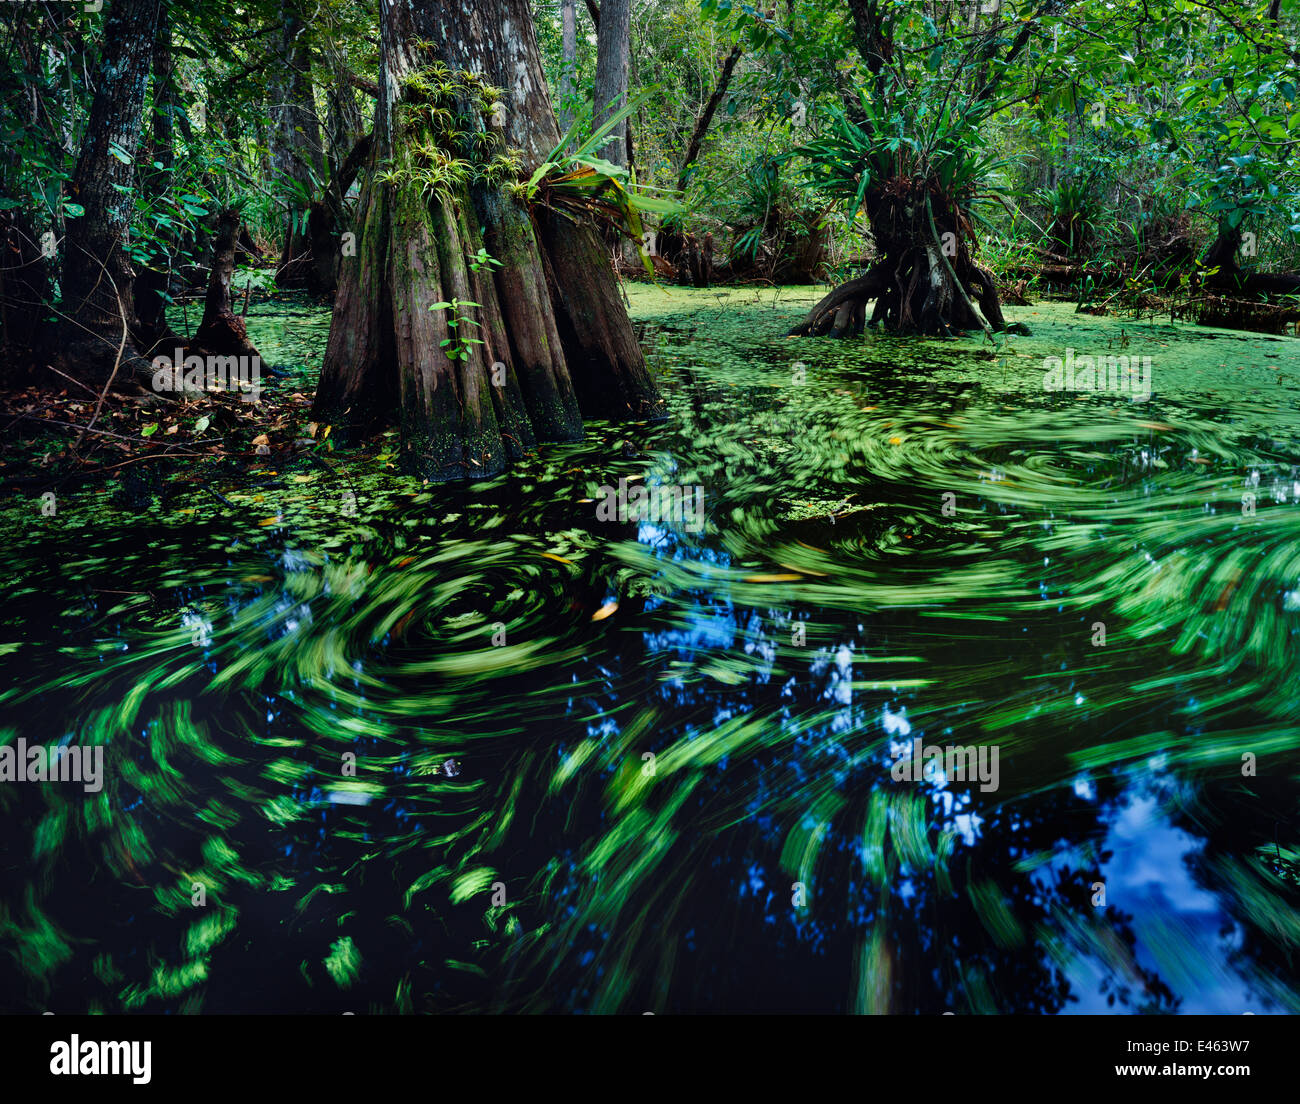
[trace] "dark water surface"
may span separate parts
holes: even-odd
[[[811,302],[807,291],[715,293],[629,289],[673,414],[663,427],[591,425],[585,443],[546,449],[507,475],[468,488],[419,486],[373,458],[332,457],[347,478],[302,460],[233,474],[216,487],[231,505],[191,492],[133,509],[111,493],[69,493],[52,519],[25,502],[5,506],[5,598],[0,617],[0,741],[104,743],[105,786],[0,784],[0,1003],[5,1011],[325,1011],[1295,1012],[1300,1009],[1300,681],[1300,340],[1077,316],[1067,304],[1019,310],[1035,331],[995,353],[975,342],[785,340],[780,334]],[[1153,396],[1043,391],[1044,356],[1150,355]],[[249,321],[268,358],[309,368],[274,385],[308,388],[324,347],[328,310],[287,303]],[[702,489],[705,523],[600,520],[596,500],[620,482]],[[922,745],[997,748],[997,789],[954,778],[894,780],[891,752]]]

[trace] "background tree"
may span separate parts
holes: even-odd
[[[604,0],[600,7],[597,37],[597,49],[593,109],[593,129],[598,129],[623,109],[627,103],[632,0]],[[599,151],[600,156],[617,165],[626,167],[630,159],[627,148],[627,123],[620,119],[609,133],[609,140]]]
[[[791,333],[845,336],[863,331],[868,303],[876,301],[871,320],[901,333],[941,334],[980,327],[990,331],[1007,330],[993,274],[973,259],[977,246],[973,205],[990,193],[990,177],[1008,162],[986,150],[981,127],[999,110],[998,95],[1032,39],[1042,33],[1041,19],[1054,8],[1054,0],[971,10],[962,27],[955,26],[964,13],[952,5],[933,18],[922,9],[873,0],[850,0],[855,46],[868,71],[856,114],[831,110],[832,123],[819,138],[801,148],[820,187],[866,213],[879,257],[867,272],[830,292]]]
[[[151,66],[159,8],[158,0],[115,0],[110,7],[94,83],[96,90],[77,166],[71,182],[62,281],[61,319],[50,355],[77,378],[104,382],[120,370],[123,377],[151,375],[149,364],[141,355],[128,328],[135,314],[133,292],[134,273],[128,252],[133,190],[146,90]]]
[[[287,195],[286,225],[276,282],[284,286],[303,286],[311,280],[311,249],[307,226],[307,211],[327,178],[321,134],[312,81],[312,56],[311,27],[297,7],[297,0],[283,0],[281,11],[283,22],[277,60],[278,78],[273,85],[272,117],[274,121],[271,168]]]

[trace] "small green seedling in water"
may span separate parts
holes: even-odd
[[[447,326],[454,331],[452,335],[440,342],[440,346],[444,349],[450,361],[467,361],[471,351],[470,346],[485,343],[481,340],[469,337],[460,333],[459,328],[463,323],[477,328],[480,324],[460,312],[462,307],[481,307],[477,302],[454,299],[450,302],[441,301],[431,304],[430,310],[448,310]]]

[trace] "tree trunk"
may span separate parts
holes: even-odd
[[[600,13],[597,36],[597,56],[593,110],[593,132],[627,104],[629,72],[631,0],[604,0]],[[611,163],[626,167],[628,163],[626,119],[612,129],[605,144],[596,152]]]
[[[561,109],[559,125],[562,132],[567,133],[573,124],[573,114],[570,105],[577,93],[576,80],[577,53],[576,44],[576,0],[561,0],[562,44],[563,69],[560,90]]]
[[[866,307],[872,299],[876,303],[869,322],[902,334],[950,335],[957,331],[984,328],[994,331],[1029,332],[1022,324],[1008,325],[1002,315],[996,287],[991,275],[975,263],[968,249],[973,238],[968,217],[959,207],[942,202],[936,184],[912,178],[895,178],[867,191],[865,205],[881,258],[867,273],[833,290],[789,333],[793,336],[826,335],[844,337],[862,334],[866,321]],[[984,319],[975,313],[973,300],[978,301]]]
[[[631,166],[634,162],[634,149],[633,130],[630,120],[625,119],[622,125],[625,131],[625,144],[626,160],[623,167]],[[600,9],[594,0],[586,0],[586,6],[599,40],[600,22]],[[629,63],[630,61],[630,29],[629,31]]]
[[[1230,227],[1226,219],[1221,219],[1216,237],[1205,250],[1200,263],[1203,268],[1217,268],[1218,272],[1210,280],[1225,285],[1240,271],[1237,256],[1242,240],[1242,233],[1240,226]]]
[[[495,0],[472,11],[427,0],[381,0],[381,75],[372,154],[359,205],[356,258],[343,257],[338,296],[314,411],[316,419],[364,432],[396,411],[401,419],[403,466],[431,480],[485,477],[498,472],[540,441],[572,441],[582,437],[582,411],[640,417],[657,416],[662,406],[617,295],[611,270],[595,233],[540,210],[535,225],[514,193],[516,174],[526,178],[558,141],[526,0]],[[482,249],[500,265],[479,260]]]
[[[152,142],[141,187],[145,201],[158,203],[171,187],[172,168],[174,164],[173,115],[176,103],[171,46],[171,21],[168,6],[160,5],[153,51],[153,79]],[[174,348],[182,341],[167,322],[166,311],[172,274],[172,250],[174,246],[169,233],[160,229],[157,234],[160,240],[148,263],[137,276],[134,291],[136,317],[134,325],[141,353],[150,360],[157,354]]]
[[[1220,221],[1217,234],[1200,259],[1200,268],[1217,270],[1204,279],[1204,289],[1221,293],[1211,307],[1190,312],[1184,304],[1179,313],[1196,315],[1201,324],[1221,326],[1227,328],[1260,329],[1259,319],[1264,319],[1263,332],[1278,332],[1285,314],[1267,309],[1265,303],[1255,299],[1272,295],[1292,295],[1300,293],[1300,274],[1272,274],[1243,270],[1238,260],[1238,253],[1242,246],[1243,232],[1240,225],[1232,227],[1225,218]]]
[[[831,291],[790,334],[847,336],[863,333],[868,303],[875,301],[869,324],[883,325],[897,333],[943,335],[973,329],[1029,333],[1023,324],[1008,325],[1002,315],[996,286],[990,274],[975,263],[970,251],[975,239],[971,222],[958,197],[946,193],[939,180],[937,166],[933,164],[917,173],[873,181],[862,201],[881,259],[862,276]],[[966,96],[970,109],[990,103],[1011,61],[1023,50],[1038,27],[1038,18],[1025,18],[1013,40],[1003,34],[1000,0],[980,8],[988,23],[971,69],[976,75]],[[876,0],[849,0],[857,49],[872,76],[871,87],[881,104],[889,104],[891,78],[895,81],[893,31],[898,12]],[[871,138],[870,123],[863,119],[856,122]],[[896,95],[908,94],[905,87],[895,84]],[[1001,65],[990,64],[1001,52]]]
[[[345,56],[339,47],[328,43],[322,50],[323,58],[332,78],[326,90],[326,112],[329,153],[329,169],[331,180],[337,179],[341,169],[351,152],[366,132],[364,117],[358,104],[354,82],[357,78],[348,70]]]
[[[40,335],[40,320],[52,296],[52,282],[48,258],[40,248],[39,239],[24,211],[16,209],[0,211],[0,378],[11,381],[13,368],[30,364],[33,349]]]
[[[277,285],[284,287],[306,287],[312,279],[312,262],[307,217],[311,202],[326,179],[320,128],[311,78],[311,52],[308,28],[291,0],[285,0],[281,10],[284,16],[280,57],[283,75],[274,94],[273,117],[272,171],[283,185],[287,196],[284,243],[276,275]]]
[[[258,351],[248,338],[244,319],[234,313],[232,295],[235,246],[240,217],[237,211],[228,209],[220,213],[214,243],[214,255],[202,319],[188,353],[192,355],[259,357]]]
[[[54,273],[53,257],[42,245],[57,240],[57,226],[53,225],[60,205],[50,212],[36,210],[23,179],[24,168],[15,157],[0,160],[0,232],[0,380],[16,384],[22,371],[32,366],[36,344],[43,338],[42,323],[53,297]],[[28,120],[45,120],[38,139],[49,148],[58,150],[62,136],[46,101],[42,76],[47,62],[40,37],[45,15],[33,7],[8,16],[10,80],[24,88]]]
[[[67,218],[66,255],[62,279],[61,322],[50,353],[72,376],[102,383],[115,374],[151,377],[150,363],[141,356],[128,330],[134,315],[133,272],[126,249],[137,151],[159,8],[157,0],[113,0],[107,19],[104,42],[94,84],[96,91],[69,198],[84,209],[84,214]],[[110,151],[117,146],[127,155],[121,159]]]
[[[308,289],[321,294],[333,293],[337,287],[339,265],[345,244],[342,234],[347,233],[352,219],[346,196],[357,176],[370,157],[371,135],[366,135],[359,140],[343,162],[333,174],[322,197],[312,203],[307,222],[312,262],[307,283]],[[345,243],[347,248],[354,247],[355,235]]]
[[[699,154],[702,143],[717,109],[726,93],[736,64],[741,56],[742,48],[740,44],[736,44],[726,59],[714,90],[697,119],[688,143],[686,153],[681,164],[678,182],[678,190],[684,193],[689,182],[690,171]]]

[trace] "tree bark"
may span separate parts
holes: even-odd
[[[107,19],[104,42],[94,85],[96,89],[83,144],[70,188],[70,198],[84,209],[84,214],[68,218],[62,284],[61,320],[50,355],[78,379],[105,383],[112,375],[150,377],[150,363],[141,356],[128,330],[134,316],[133,291],[134,274],[126,249],[133,202],[132,194],[146,88],[150,71],[158,12],[158,0],[114,0]],[[112,154],[115,146],[127,155],[122,159]]]
[[[568,106],[576,95],[576,68],[577,62],[576,39],[576,0],[561,0],[562,44],[563,69],[560,89],[561,109],[559,125],[561,131],[567,133],[573,124],[573,112]]]
[[[603,0],[597,34],[597,56],[593,110],[593,132],[626,105],[628,89],[630,44],[631,0]],[[625,167],[628,163],[626,119],[612,128],[607,140],[597,152],[612,163]]]
[[[232,289],[236,237],[240,222],[238,211],[227,209],[219,215],[214,243],[214,255],[202,319],[188,353],[203,356],[232,356],[259,357],[258,349],[248,340],[245,321],[233,310]]]
[[[870,322],[901,334],[951,335],[957,331],[976,329],[1028,333],[1023,324],[1008,324],[1003,317],[995,284],[990,274],[975,263],[970,253],[969,219],[959,207],[942,201],[932,192],[929,180],[895,178],[867,191],[865,206],[881,259],[863,276],[838,287],[811,310],[804,320],[790,330],[792,336],[828,335],[845,338],[862,332],[855,319],[864,318],[868,301],[877,301]],[[983,319],[973,308],[977,300]]]
[[[1241,269],[1238,254],[1242,244],[1243,232],[1240,225],[1232,228],[1224,218],[1219,225],[1217,235],[1204,252],[1200,262],[1201,268],[1218,270],[1204,280],[1204,288],[1225,294],[1234,293],[1240,296],[1291,295],[1300,292],[1300,274],[1271,274]],[[1253,328],[1253,318],[1260,311],[1247,299],[1224,299],[1213,324],[1231,328]]]
[[[365,122],[355,95],[356,89],[346,65],[346,59],[339,47],[328,43],[321,52],[332,79],[326,90],[326,114],[329,151],[329,168],[331,179],[336,179],[346,159],[366,132]]]
[[[33,349],[40,336],[40,317],[52,297],[52,282],[48,258],[40,248],[38,237],[25,213],[19,210],[0,211],[0,378],[8,379],[15,366],[29,364]]]
[[[312,203],[307,222],[312,262],[307,287],[314,292],[328,294],[336,291],[343,241],[342,237],[351,221],[351,210],[346,198],[357,176],[370,157],[372,137],[366,134],[355,145],[342,163],[333,174],[323,196]]]
[[[274,91],[272,146],[272,170],[288,192],[283,248],[276,275],[276,283],[283,287],[306,287],[312,279],[312,262],[307,220],[310,203],[326,179],[324,156],[311,76],[311,51],[309,30],[293,0],[283,0],[281,9],[284,19],[279,58],[283,74]]]
[[[170,188],[174,161],[173,118],[176,102],[171,45],[172,26],[168,5],[160,4],[152,58],[153,80],[152,141],[142,182],[143,199],[152,204],[158,204]],[[157,235],[159,241],[148,263],[137,276],[134,289],[135,319],[134,328],[142,354],[147,359],[176,347],[182,341],[167,322],[166,310],[172,274],[173,235],[160,229]]]
[[[976,264],[971,254],[975,239],[970,218],[959,196],[945,193],[933,164],[912,174],[872,181],[862,201],[881,260],[864,275],[837,288],[788,332],[794,336],[829,334],[840,338],[863,332],[868,302],[876,301],[869,322],[903,334],[948,335],[972,329],[1029,333],[1023,324],[1007,324],[1002,314],[996,285],[989,273]],[[887,106],[891,90],[898,95],[909,94],[897,73],[893,35],[894,7],[879,0],[848,0],[858,49],[872,75],[875,95]],[[1027,17],[1013,41],[1001,32],[1000,2],[980,11],[990,16],[975,66],[976,75],[965,96],[971,105],[988,104],[997,89],[1005,66],[989,68],[1000,48],[1006,62],[1022,51],[1051,0],[1040,0],[1033,16]],[[859,116],[854,122],[872,138],[870,121]]]

